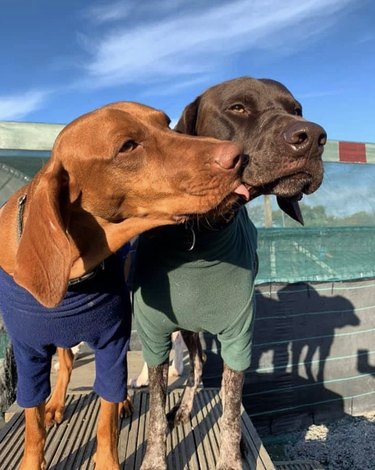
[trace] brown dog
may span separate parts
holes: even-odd
[[[218,470],[240,470],[242,466],[240,452],[240,411],[244,371],[250,364],[253,288],[257,265],[255,250],[255,230],[242,208],[222,205],[186,227],[156,229],[139,239],[134,309],[145,358],[149,366],[150,413],[147,450],[141,470],[165,470],[165,435],[167,427],[165,415],[165,400],[170,334],[173,330],[184,329],[183,336],[189,350],[191,372],[182,400],[168,418],[176,423],[189,419],[195,391],[201,380],[202,366],[202,350],[197,331],[204,330],[217,335],[222,345],[221,352],[224,362],[221,394],[223,405],[223,415],[221,419],[221,442],[217,465]],[[302,221],[298,203],[303,193],[309,194],[315,191],[322,181],[323,169],[321,157],[326,139],[325,131],[318,125],[303,119],[301,105],[282,84],[271,80],[260,80],[244,77],[219,84],[207,90],[185,109],[176,127],[177,131],[193,135],[208,136],[230,140],[243,146],[248,158],[243,177],[251,199],[263,194],[275,194],[282,209],[298,220]]]
[[[23,401],[39,379],[39,367],[50,368],[51,358],[56,346],[70,347],[80,338],[74,337],[64,343],[41,344],[42,338],[49,338],[49,328],[57,335],[61,334],[59,315],[49,314],[51,308],[64,303],[70,292],[69,281],[76,291],[76,280],[84,282],[106,260],[127,241],[143,231],[154,227],[184,221],[188,213],[203,213],[215,206],[237,188],[241,166],[240,148],[233,143],[179,135],[168,128],[168,118],[162,112],[134,103],[115,103],[82,116],[64,128],[56,140],[50,160],[28,185],[16,192],[0,210],[1,274],[1,308],[8,331],[14,345],[19,377],[18,399],[21,392]],[[101,470],[119,469],[117,450],[117,404],[102,397],[97,436],[96,469]],[[46,395],[39,402],[26,406],[25,450],[21,470],[39,470],[45,468],[43,452],[45,438],[44,415]],[[105,385],[107,370],[97,371],[97,376]],[[73,320],[69,315],[69,308],[65,306],[68,314],[64,320],[68,328]],[[40,309],[34,317],[28,309],[29,304]],[[31,376],[23,364],[29,360],[33,369]],[[89,322],[90,315],[80,319],[80,327],[85,331],[84,320]],[[103,327],[100,317],[95,328]]]

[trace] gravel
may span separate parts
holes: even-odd
[[[284,453],[289,460],[308,460],[320,462],[326,468],[330,470],[375,470],[375,464],[373,460],[375,453],[375,412],[355,417],[349,416],[342,419],[326,425],[311,425],[307,430],[297,433],[293,433],[288,436],[288,443],[284,445]]]

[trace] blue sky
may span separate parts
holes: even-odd
[[[207,87],[227,79],[245,75],[273,78],[283,82],[303,104],[305,117],[322,124],[326,129],[330,139],[375,142],[374,110],[375,106],[375,3],[371,0],[224,0],[95,1],[87,2],[72,0],[1,0],[0,29],[1,33],[0,120],[6,120],[65,123],[90,110],[112,101],[125,100],[139,101],[164,110],[175,121],[184,107]]]

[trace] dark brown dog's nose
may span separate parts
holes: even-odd
[[[226,170],[231,170],[236,168],[241,165],[242,153],[242,149],[236,144],[227,142],[229,143],[221,144],[220,149],[214,160],[217,165]]]
[[[286,142],[298,151],[304,152],[314,146],[321,149],[325,145],[327,140],[327,136],[325,131],[322,127],[317,124],[310,122],[303,121],[299,121],[290,125],[285,131],[283,135]]]

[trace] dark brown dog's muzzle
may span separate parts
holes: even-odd
[[[284,132],[283,137],[285,141],[292,149],[295,155],[304,155],[314,148],[318,150],[318,154],[322,153],[327,140],[327,135],[324,129],[319,125],[312,122],[304,121],[297,121],[288,126]]]

